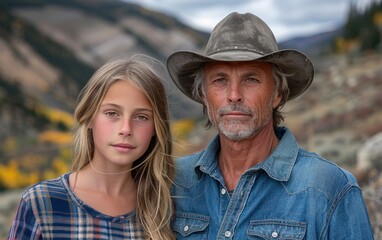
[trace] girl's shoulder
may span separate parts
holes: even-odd
[[[67,198],[68,192],[67,185],[67,181],[69,174],[70,173],[68,173],[59,177],[52,179],[39,182],[29,187],[24,193],[22,197],[24,201],[38,200],[57,198]]]

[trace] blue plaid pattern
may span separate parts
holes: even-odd
[[[9,232],[8,239],[88,239],[143,239],[143,230],[137,221],[135,211],[116,217],[107,216],[88,206],[74,195],[69,186],[69,173],[58,178],[41,182],[28,189],[23,195],[17,210],[16,216]]]

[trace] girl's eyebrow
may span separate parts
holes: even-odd
[[[120,105],[112,103],[103,103],[103,105],[102,103],[100,107],[109,107],[122,108]]]
[[[111,103],[104,103],[103,105],[102,103],[100,107],[104,108],[107,107],[112,107],[122,109],[123,107],[117,104]],[[135,111],[142,111],[153,112],[152,108],[135,108]]]

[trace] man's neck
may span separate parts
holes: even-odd
[[[240,141],[233,141],[228,139],[224,136],[220,135],[220,139],[221,149],[219,155],[219,165],[228,189],[231,190],[235,188],[242,174],[247,170],[265,160],[271,154],[278,144],[279,141],[272,128],[261,132],[252,138]]]

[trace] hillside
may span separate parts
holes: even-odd
[[[96,68],[113,56],[119,54],[130,55],[139,52],[155,56],[163,61],[169,53],[176,49],[198,49],[206,39],[206,34],[189,28],[176,20],[160,13],[149,11],[138,6],[116,1],[100,0],[89,2],[85,0],[68,1],[52,0],[46,1],[42,0],[36,1],[23,0],[11,1],[0,2],[0,123],[2,127],[0,131],[0,189],[15,188],[57,175],[61,172],[69,170],[71,157],[70,152],[71,137],[70,132],[73,126],[72,111],[79,92]],[[169,95],[171,112],[174,119],[201,117],[200,106],[184,97],[169,80],[166,84]]]
[[[153,55],[163,61],[169,53],[177,49],[198,49],[206,40],[207,34],[191,29],[174,19],[160,13],[149,11],[138,6],[116,1],[92,1],[92,4],[85,0],[72,1],[46,0],[31,1],[27,0],[6,0],[0,2],[0,126],[0,139],[0,239],[6,233],[22,190],[16,190],[15,194],[8,194],[8,189],[19,189],[45,179],[52,178],[70,170],[71,160],[71,136],[70,131],[73,126],[72,111],[79,91],[97,67],[110,58],[118,54],[132,55],[137,52]],[[199,105],[183,97],[170,80],[166,85],[171,101],[171,112],[174,119],[201,116]],[[181,122],[173,128],[181,134],[189,128]]]
[[[98,66],[111,57],[120,54],[131,55],[138,52],[152,55],[163,61],[173,51],[183,49],[202,51],[202,46],[207,40],[208,34],[194,30],[171,17],[130,4],[114,0],[4,0],[0,5],[0,125],[0,192],[9,189],[19,189],[40,180],[53,177],[69,170],[71,159],[70,148],[71,138],[70,133],[73,123],[71,116],[78,92]],[[369,193],[382,186],[381,169],[376,168],[361,179],[356,167],[358,151],[368,139],[382,130],[382,94],[382,54],[380,50],[356,51],[357,45],[353,38],[342,43],[342,47],[351,45],[352,52],[337,55],[332,52],[335,41],[343,32],[343,28],[334,31],[292,39],[280,44],[280,48],[294,48],[306,52],[312,59],[315,66],[315,79],[310,89],[300,97],[287,103],[284,109],[286,114],[285,124],[292,129],[301,145],[309,150],[314,151],[355,173]],[[206,131],[202,126],[201,106],[184,97],[170,80],[167,85],[175,135],[182,141],[183,149],[176,143],[176,155],[200,150],[213,135],[214,131]],[[21,190],[16,190],[9,195],[4,194],[0,199],[7,199],[9,206],[0,208],[0,236],[8,216],[16,205],[15,200],[20,196]],[[378,222],[382,217],[378,211],[380,204],[373,209],[373,221]],[[381,197],[371,194],[370,199],[377,199]]]
[[[19,82],[26,90],[40,85],[37,92],[33,88],[34,96],[47,96],[40,91],[45,87],[44,92],[55,92],[54,97],[57,98],[57,93],[62,92],[64,98],[53,104],[54,98],[39,98],[49,105],[64,103],[68,106],[72,106],[79,90],[97,67],[112,57],[121,54],[128,56],[138,52],[152,55],[163,61],[172,51],[180,49],[198,49],[206,40],[207,34],[190,29],[175,19],[159,13],[146,10],[136,5],[116,1],[100,0],[94,1],[90,5],[87,0],[65,1],[56,0],[44,1],[31,1],[25,0],[11,1],[7,0],[4,15],[8,17],[5,23],[8,31],[4,33],[3,49],[8,49],[8,54],[2,54],[4,65],[0,72],[7,74],[7,78]],[[194,103],[179,96],[172,82],[169,82],[170,99],[179,104],[173,108],[192,108],[186,113],[190,116],[196,115],[198,111],[192,111]],[[25,59],[33,59],[39,61],[33,64],[27,64],[30,71],[21,70],[25,64]],[[66,87],[65,92],[50,89],[48,85],[60,88]],[[36,77],[27,82],[23,80],[26,74]],[[178,112],[174,109],[174,117],[179,118]],[[9,59],[13,60],[11,68]]]
[[[356,153],[360,146],[369,138],[382,130],[382,113],[381,109],[382,103],[382,98],[380,92],[382,88],[382,54],[373,54],[354,57],[334,56],[326,57],[324,61],[316,62],[316,75],[313,83],[310,89],[300,97],[287,104],[284,110],[287,112],[286,124],[292,128],[300,142],[307,148],[318,152],[324,156],[342,165],[346,165],[350,167],[356,162]]]

